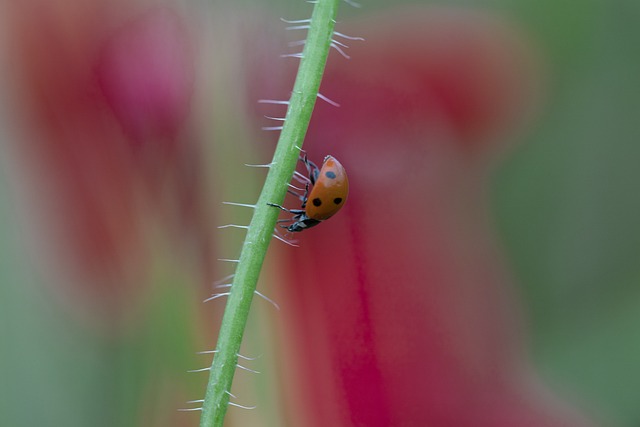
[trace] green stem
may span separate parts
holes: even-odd
[[[228,406],[230,392],[238,358],[238,354],[258,278],[279,213],[279,209],[266,205],[270,203],[282,204],[297,162],[315,103],[330,47],[339,0],[319,0],[315,5],[301,61],[284,124],[264,186],[255,208],[240,256],[221,326],[215,355],[212,365],[202,410],[201,427],[222,427]]]

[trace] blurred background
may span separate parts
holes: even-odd
[[[318,102],[304,148],[318,164],[327,153],[339,158],[349,173],[352,193],[344,209],[327,223],[296,237],[299,249],[273,241],[257,288],[280,305],[279,311],[261,299],[255,299],[241,353],[258,359],[244,363],[261,374],[237,371],[232,391],[240,404],[258,407],[251,411],[230,407],[227,426],[608,426],[640,426],[640,333],[640,273],[639,122],[640,102],[639,3],[634,0],[578,0],[362,1],[361,9],[342,3],[335,30],[366,41],[339,38],[348,60],[332,49],[321,92],[342,106]],[[186,373],[210,365],[212,356],[195,353],[214,348],[225,299],[202,303],[234,268],[218,259],[238,256],[243,230],[215,228],[226,223],[248,224],[250,211],[221,202],[254,203],[265,173],[242,165],[270,162],[278,133],[260,128],[277,125],[263,117],[283,115],[283,108],[256,103],[258,99],[288,99],[298,60],[280,55],[298,52],[305,31],[289,30],[283,20],[309,18],[312,6],[302,1],[25,0],[0,5],[0,426],[195,426],[200,413],[177,411],[203,396],[208,373]]]

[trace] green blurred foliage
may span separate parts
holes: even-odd
[[[67,307],[55,293],[57,288],[35,270],[33,256],[25,249],[24,222],[18,220],[14,209],[16,198],[9,193],[5,171],[0,170],[0,426],[27,426],[104,427],[140,425],[142,412],[146,425],[168,425],[165,420],[175,417],[175,394],[196,396],[204,386],[205,378],[188,377],[185,372],[203,361],[196,361],[194,354],[195,341],[192,314],[187,311],[196,298],[183,284],[188,280],[171,273],[171,267],[159,268],[154,288],[135,322],[115,333],[97,325],[95,319],[85,324],[78,313],[70,314]],[[183,384],[184,390],[175,390],[175,384]]]
[[[633,41],[639,38],[640,2],[626,1],[594,2],[524,2],[515,12],[534,36],[548,62],[548,91],[541,118],[496,177],[496,207],[502,234],[529,312],[536,360],[551,381],[579,396],[613,425],[634,426],[640,423],[636,392],[640,387],[640,374],[634,361],[640,360],[640,293],[637,288],[640,283],[640,199],[636,190],[640,177],[637,161],[640,156],[638,112],[640,108],[640,55]]]

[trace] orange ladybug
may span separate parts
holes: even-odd
[[[291,191],[288,192],[299,197],[302,203],[301,209],[288,209],[276,204],[269,203],[270,206],[277,207],[295,215],[289,219],[280,220],[277,222],[293,222],[289,226],[281,225],[291,232],[300,232],[317,225],[337,213],[347,200],[349,186],[348,179],[345,169],[338,160],[328,154],[325,158],[320,169],[314,163],[308,160],[306,154],[300,159],[305,165],[308,172],[308,181],[306,185],[304,194],[300,195]],[[313,186],[309,192],[309,183]]]

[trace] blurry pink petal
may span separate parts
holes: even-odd
[[[192,59],[186,48],[187,40],[176,15],[164,9],[155,9],[124,27],[121,23],[128,11],[123,4],[69,0],[27,0],[7,5],[6,32],[10,35],[17,125],[24,139],[14,145],[35,201],[34,209],[45,231],[38,238],[60,281],[81,295],[85,295],[101,309],[121,306],[129,301],[132,294],[144,288],[144,276],[149,273],[147,232],[155,220],[168,221],[162,228],[171,231],[174,238],[197,240],[200,249],[207,250],[205,227],[209,217],[203,213],[205,189],[202,180],[199,147],[189,140],[181,141],[177,149],[165,150],[167,143],[173,144],[177,134],[184,125],[193,84]],[[95,74],[106,70],[103,88],[120,122],[114,116],[103,96]],[[150,144],[142,149],[131,144],[130,136],[141,139],[156,138],[163,144]],[[115,28],[122,28],[105,49],[104,44]]]
[[[104,94],[127,133],[140,142],[159,137],[173,139],[182,127],[188,112],[193,89],[194,69],[192,51],[182,22],[175,13],[167,9],[159,8],[150,11],[127,24],[116,32],[103,49],[98,69],[98,73]]]
[[[337,124],[329,134],[337,138],[336,132],[355,131],[364,127],[380,127],[386,130],[400,130],[411,123],[429,121],[445,125],[457,143],[472,147],[486,142],[495,143],[496,137],[511,129],[517,128],[534,105],[539,87],[531,51],[514,28],[485,14],[469,12],[463,9],[441,8],[401,10],[371,25],[372,19],[359,25],[344,25],[349,35],[362,36],[366,41],[347,41],[351,60],[345,61],[337,55],[330,58],[328,74],[322,84],[321,93],[339,102],[350,114],[337,114],[332,107],[320,101],[317,108],[318,114],[330,114]],[[323,123],[322,117],[314,117],[313,123]],[[349,135],[340,135],[340,140],[349,141]]]
[[[535,387],[520,336],[522,332],[510,278],[498,252],[487,212],[487,152],[495,151],[498,139],[524,120],[533,102],[536,77],[529,50],[519,34],[504,23],[486,14],[455,9],[417,8],[371,18],[359,25],[343,23],[350,35],[366,37],[366,42],[349,42],[351,62],[332,57],[320,91],[341,104],[339,109],[322,102],[318,103],[305,145],[311,159],[319,162],[327,153],[336,156],[348,171],[351,189],[348,202],[338,215],[299,236],[301,248],[290,251],[287,312],[286,326],[294,332],[295,356],[287,365],[296,387],[289,398],[301,408],[299,425],[343,427],[434,426],[442,427],[587,426],[580,416]]]
[[[104,36],[105,27],[100,23],[109,22],[106,10],[95,3],[79,5],[68,1],[47,2],[27,1],[11,4],[9,24],[16,60],[14,64],[19,104],[24,107],[25,141],[19,147],[23,152],[24,168],[31,173],[41,195],[37,207],[47,214],[41,218],[48,223],[47,234],[40,237],[44,242],[53,239],[57,265],[70,261],[84,279],[88,276],[102,278],[93,282],[93,291],[108,301],[114,294],[119,295],[125,288],[125,280],[102,280],[107,277],[121,279],[130,265],[125,260],[135,260],[140,248],[139,235],[136,231],[133,195],[130,183],[135,173],[126,145],[116,124],[112,122],[97,94],[93,73],[94,60],[99,40]]]

